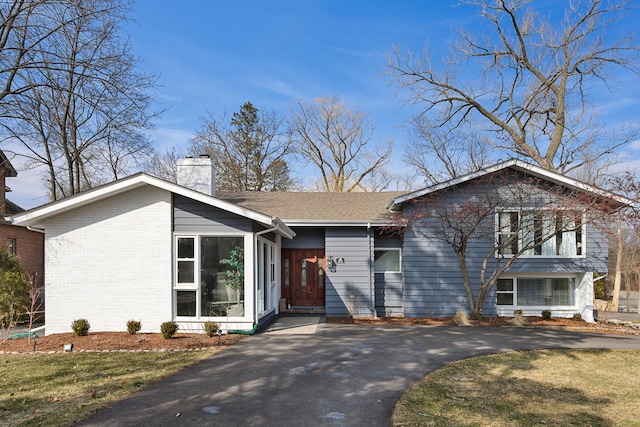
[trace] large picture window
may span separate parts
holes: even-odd
[[[497,285],[497,304],[510,306],[513,305],[520,307],[538,307],[571,306],[575,305],[575,278],[566,277],[550,278],[540,278],[519,277],[513,278],[499,279]]]
[[[502,255],[511,255],[521,252],[523,256],[537,256],[552,257],[556,256],[569,257],[578,257],[584,255],[584,230],[582,218],[582,214],[572,211],[555,211],[551,212],[529,211],[516,212],[512,211],[505,211],[497,213],[497,235],[498,253]]]
[[[244,237],[238,236],[178,236],[176,240],[176,278],[175,285],[176,315],[183,317],[218,317],[222,316],[237,317],[244,316]]]

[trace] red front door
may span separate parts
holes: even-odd
[[[325,302],[325,261],[323,249],[292,249],[288,250],[283,250],[283,275],[288,276],[283,278],[283,297],[288,297],[292,306],[324,306]],[[285,289],[288,285],[290,289]]]

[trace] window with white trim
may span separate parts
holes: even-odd
[[[579,257],[584,255],[584,240],[585,236],[583,220],[583,214],[575,211],[524,211],[503,211],[497,213],[497,234],[498,254],[507,256],[515,254],[521,251],[523,256],[564,257]]]
[[[401,272],[401,253],[400,249],[375,249],[374,252],[374,272]]]
[[[262,239],[257,239],[257,258],[258,268],[257,287],[258,293],[257,297],[258,309],[258,314],[263,313],[274,307],[273,287],[275,283],[275,258],[276,245],[272,242]]]
[[[503,278],[498,280],[496,287],[497,305],[502,306],[534,307],[573,306],[575,303],[575,278],[571,277],[557,277],[553,278],[535,277],[516,277],[512,278]]]
[[[175,312],[178,317],[240,317],[244,315],[244,236],[176,236],[175,272]]]

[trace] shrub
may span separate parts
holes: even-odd
[[[552,314],[550,310],[546,309],[542,311],[542,318],[545,320],[550,320]]]
[[[457,325],[462,326],[467,326],[471,324],[468,317],[467,313],[464,311],[460,310],[458,311],[457,311],[453,319],[453,320]]]
[[[137,332],[141,330],[141,322],[132,319],[127,322],[127,330],[129,334],[133,335],[137,333]]]
[[[74,333],[78,336],[84,336],[88,335],[88,332],[90,328],[90,324],[88,320],[86,319],[77,319],[72,322],[71,327]]]
[[[179,328],[179,326],[176,322],[172,321],[168,321],[170,322],[165,322],[161,324],[161,331],[162,335],[165,339],[169,339],[173,337]]]
[[[580,321],[582,321],[583,320],[581,314],[579,313],[575,313],[573,316],[573,320]]]
[[[210,337],[212,337],[217,334],[219,327],[218,323],[211,321],[209,321],[204,323],[204,330],[206,335]]]

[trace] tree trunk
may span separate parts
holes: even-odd
[[[621,283],[621,273],[622,251],[622,233],[621,224],[620,220],[616,220],[616,237],[617,249],[615,269],[614,282],[614,287],[612,305],[612,312],[618,312]]]

